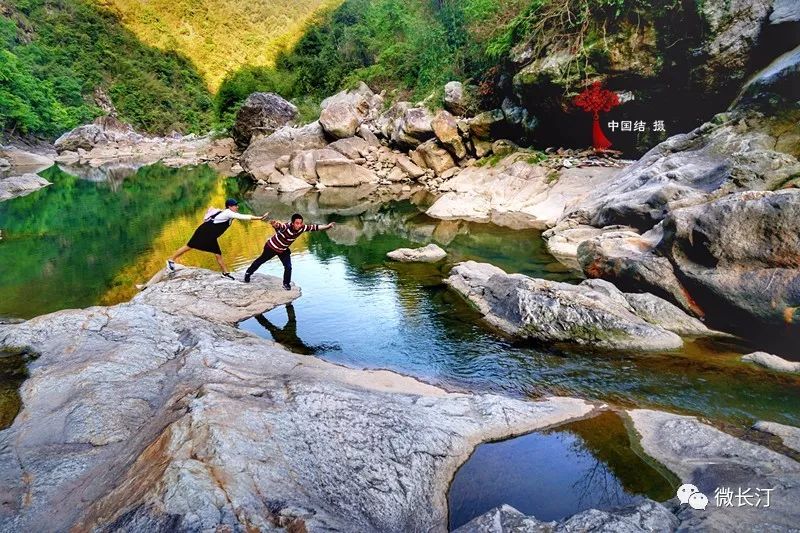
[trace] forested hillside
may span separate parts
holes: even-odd
[[[17,0],[10,2],[2,0],[0,7],[0,130],[53,137],[101,113],[91,96],[97,87],[102,88],[110,97],[122,118],[141,130],[153,132],[167,132],[173,129],[184,131],[205,131],[211,127],[213,119],[212,98],[203,80],[189,61],[173,52],[166,52],[144,45],[113,16],[84,0]]]
[[[279,51],[290,47],[300,38],[307,24],[319,10],[337,6],[342,0],[223,0],[151,0],[144,2],[137,0],[97,0],[98,4],[119,16],[121,22],[145,44],[164,50],[173,50],[186,57],[193,63],[212,91],[216,90],[225,75],[243,66],[272,66]]]

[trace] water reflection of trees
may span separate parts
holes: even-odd
[[[195,212],[203,207],[218,177],[214,171],[206,167],[172,169],[161,166],[140,168],[137,173],[117,185],[115,190],[107,183],[95,183],[64,173],[55,166],[41,174],[54,184],[27,196],[0,204],[0,226],[3,230],[4,239],[0,248],[0,262],[3,266],[3,282],[0,286],[0,315],[29,317],[65,307],[82,307],[94,304],[106,289],[114,274],[141,252],[173,217]]]

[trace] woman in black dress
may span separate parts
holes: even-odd
[[[243,220],[264,220],[270,213],[260,216],[240,214],[238,203],[235,199],[228,199],[225,204],[226,208],[211,214],[205,218],[202,224],[197,228],[187,244],[178,249],[167,261],[167,268],[170,272],[175,270],[174,264],[179,257],[188,251],[193,249],[213,253],[222,270],[222,275],[229,278],[234,279],[227,269],[222,257],[222,253],[217,239],[229,228],[234,219]]]

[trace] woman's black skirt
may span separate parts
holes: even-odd
[[[222,253],[217,239],[228,229],[230,223],[224,223],[214,224],[213,221],[206,221],[197,228],[187,244],[191,248],[216,254]]]

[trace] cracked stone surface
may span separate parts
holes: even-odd
[[[475,305],[490,324],[515,337],[550,343],[567,343],[591,346],[603,349],[661,350],[679,348],[683,343],[680,337],[668,329],[679,322],[674,319],[662,321],[666,326],[649,322],[637,313],[635,309],[612,284],[599,280],[587,280],[579,285],[575,285],[534,278],[519,274],[509,274],[490,264],[468,261],[456,265],[445,282]],[[678,308],[670,306],[673,314],[684,314]],[[656,297],[652,296],[648,301],[651,307]]]
[[[240,304],[241,293],[215,302],[210,321],[190,315],[201,307],[191,299],[213,299],[222,285],[219,274],[188,269],[170,280],[152,285],[130,303],[53,313],[18,324],[0,324],[0,347],[27,347],[40,354],[20,392],[23,408],[11,427],[0,433],[0,531],[104,530],[271,530],[277,527],[314,531],[444,531],[446,527],[446,490],[454,472],[480,442],[542,428],[589,414],[594,406],[578,399],[550,398],[534,402],[494,396],[452,393],[391,372],[353,370],[287,351],[280,346],[232,327],[230,322],[258,307],[259,313],[280,301],[268,288],[279,281],[267,278],[250,287],[263,293],[263,301]],[[247,286],[227,280],[225,291]],[[175,298],[184,298],[188,306],[169,306]]]
[[[646,453],[677,474],[683,483],[691,483],[709,498],[709,504],[705,510],[696,510],[673,499],[674,509],[681,523],[678,531],[796,531],[800,520],[800,510],[797,505],[800,500],[800,463],[767,448],[738,439],[692,417],[643,409],[628,411],[635,429],[641,436],[641,446]],[[749,488],[751,496],[757,489],[772,489],[769,507],[749,505],[738,506],[735,497],[732,506],[717,506],[714,495],[717,488],[730,488],[735,495],[740,487],[743,491]]]

